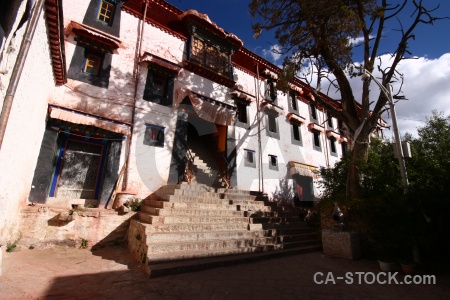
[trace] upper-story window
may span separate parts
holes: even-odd
[[[332,116],[328,111],[327,113],[327,124],[329,128],[334,129],[333,126],[333,121]]]
[[[179,16],[179,18],[190,34],[187,55],[183,62],[184,69],[215,82],[230,88],[234,87],[236,83],[234,80],[231,58],[232,54],[236,52],[244,43],[234,35],[226,32],[210,21],[206,15],[200,14],[194,10],[187,10]]]
[[[114,40],[109,40],[101,36],[89,36],[87,32],[82,30],[77,30],[76,32],[75,41],[77,42],[68,71],[67,77],[76,80],[88,83],[99,87],[106,88],[109,86],[109,81],[113,50],[118,47]]]
[[[192,43],[192,60],[222,75],[229,77],[231,73],[231,66],[229,58],[229,55],[222,50],[218,47],[206,41],[194,36]]]
[[[90,2],[87,8],[83,19],[82,24],[98,30],[101,32],[118,38],[120,36],[121,18],[121,3],[126,1],[120,0],[83,0],[83,2]]]
[[[109,0],[101,0],[99,4],[99,7],[97,16],[97,20],[109,26],[111,26],[113,19],[115,7],[115,2],[117,1]]]
[[[274,103],[275,105],[276,103],[277,97],[276,84],[275,80],[270,78],[268,80],[267,78],[265,89],[265,99]]]
[[[101,60],[103,55],[98,53],[90,52],[92,53],[87,52],[87,53],[82,69],[84,73],[87,73],[96,76],[98,76],[100,68]]]
[[[294,111],[298,111],[298,106],[297,101],[296,92],[292,90],[290,90],[288,94],[288,100],[290,108]]]
[[[177,73],[173,70],[162,67],[155,63],[149,62],[148,67],[147,77],[146,81],[143,95],[143,99],[151,102],[166,106],[171,106],[173,102],[173,96],[174,80]]]
[[[318,121],[317,116],[317,109],[314,103],[310,103],[310,113],[312,121],[316,121],[316,122]]]

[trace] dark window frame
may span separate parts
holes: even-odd
[[[314,103],[310,103],[309,107],[310,111],[311,122],[312,120],[315,123],[317,123],[318,119],[317,108],[315,104]]]
[[[198,64],[219,74],[228,78],[233,79],[232,76],[231,54],[225,51],[208,40],[196,35],[191,35],[190,52],[190,61]]]
[[[71,79],[77,80],[83,82],[99,87],[104,88],[108,88],[111,68],[112,58],[112,53],[105,51],[99,51],[92,48],[88,46],[77,38],[78,42],[75,49],[72,59],[67,72],[67,77]],[[100,57],[100,62],[98,66],[98,70],[96,74],[92,74],[91,72],[85,72],[86,63],[87,63],[89,55],[92,55]]]
[[[301,130],[301,123],[291,121],[290,123],[291,131],[291,143],[295,145],[302,146],[303,146],[303,140]],[[297,129],[298,134],[298,138],[296,138],[295,130],[296,131]]]
[[[237,108],[237,113],[236,111],[237,116],[236,120],[236,124],[238,124],[246,127],[249,123],[249,109],[248,111],[249,102],[245,100],[239,99],[235,99],[235,104]]]
[[[150,124],[145,124],[144,142],[144,146],[145,145],[164,148],[165,138],[165,127],[164,127],[158,125]]]
[[[290,90],[287,95],[288,97],[289,109],[294,112],[298,112],[299,110],[298,102],[297,98],[296,93],[294,90]]]
[[[327,114],[327,124],[328,128],[332,129],[334,131],[333,123],[333,119],[330,113],[328,111]]]
[[[249,167],[256,168],[256,159],[255,161],[256,156],[256,152],[253,150],[248,149],[244,149],[244,166]],[[251,157],[251,160],[248,158]]]
[[[266,114],[266,135],[273,138],[280,139],[280,134],[278,118],[279,114],[276,112],[272,110],[268,109],[265,110]],[[274,131],[270,130],[272,129],[276,130]]]
[[[173,89],[175,76],[172,76],[168,74],[163,74],[149,66],[146,80],[142,97],[144,101],[152,102],[158,104],[165,106],[172,106],[173,102]],[[163,84],[160,84],[161,88],[155,89],[155,81],[159,81]],[[155,91],[161,91],[162,88],[162,93],[155,93]]]
[[[268,78],[267,80],[266,78],[265,91],[265,100],[266,100],[276,105],[277,105],[277,95],[276,84],[276,80],[272,79],[273,78]]]
[[[269,169],[278,171],[279,170],[278,163],[278,157],[275,155],[269,155],[271,154],[268,155],[269,159]]]
[[[330,152],[332,156],[336,156],[337,158],[337,154],[336,139],[334,137],[330,137],[329,140],[330,148]]]
[[[101,53],[94,51],[90,50],[89,48],[85,48],[85,57],[82,66],[82,72],[91,76],[96,76],[97,78],[100,74],[100,69],[102,65],[104,54],[105,53]],[[91,58],[95,58],[98,59],[94,62],[95,66],[88,65],[89,63],[95,61]],[[90,72],[86,70],[87,68],[91,68],[96,71],[95,72],[95,73]]]
[[[315,130],[311,130],[312,134],[313,144],[312,142],[313,148],[314,150],[322,152],[322,144],[320,136],[320,131]]]
[[[113,21],[116,8],[116,3],[113,3],[113,1],[103,0],[99,0],[99,2],[97,12],[97,16],[96,21],[108,26],[112,26]],[[110,10],[110,14],[109,16],[104,14],[102,14],[103,4],[106,4],[107,8],[109,6],[113,8]],[[101,17],[102,15],[104,19],[105,18],[107,17],[110,19],[106,20],[102,20]]]

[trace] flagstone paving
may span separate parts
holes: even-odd
[[[28,249],[23,247],[12,253],[3,253],[3,273],[0,277],[0,299],[190,299],[393,299],[403,297],[410,299],[450,299],[450,272],[442,272],[436,275],[436,285],[399,285],[357,283],[357,272],[371,272],[376,276],[379,271],[378,264],[373,261],[364,260],[350,261],[326,256],[319,252],[276,258],[195,272],[171,275],[150,279],[141,271],[141,267],[131,256],[125,247],[104,248],[93,251],[85,249],[68,248],[59,246],[54,248],[40,249]],[[325,275],[316,278],[324,281],[329,271],[335,277],[335,285],[331,280],[326,284],[315,284],[314,279],[315,272],[321,272]],[[349,285],[336,277],[345,276],[345,272],[353,272],[354,283]],[[398,274],[396,278],[401,282],[404,275]],[[368,275],[369,280],[373,277]]]

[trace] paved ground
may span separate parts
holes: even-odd
[[[31,249],[22,248],[15,252],[3,254],[3,274],[0,278],[0,299],[190,299],[394,299],[398,298],[419,299],[450,299],[450,276],[448,272],[436,275],[436,285],[374,284],[358,283],[358,275],[354,272],[373,272],[365,276],[370,281],[380,272],[376,262],[364,260],[350,261],[329,257],[318,252],[212,269],[208,270],[149,279],[141,272],[140,267],[130,256],[126,248],[117,247],[93,251],[82,249],[58,247],[49,249]],[[314,279],[315,272],[322,272],[325,276],[318,276],[317,280],[326,281],[328,272],[333,275],[336,285],[330,276],[328,284],[315,284]],[[344,279],[336,279],[340,276],[344,276],[346,272],[352,272],[354,284],[346,284]],[[404,280],[404,276],[399,274],[395,277],[400,282]],[[379,275],[381,280],[388,280],[385,276]]]

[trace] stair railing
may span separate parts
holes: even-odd
[[[194,176],[195,175],[194,170],[194,157],[190,149],[187,149],[186,154],[186,160],[187,158],[186,164],[184,176],[186,182],[191,183]]]
[[[221,155],[220,158],[221,160],[219,164],[218,163],[220,175],[222,179],[226,186],[224,187],[229,188],[231,188],[230,171],[232,171],[232,167],[229,165],[225,155]]]

